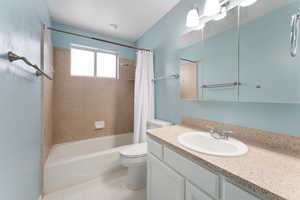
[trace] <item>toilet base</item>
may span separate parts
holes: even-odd
[[[128,189],[133,190],[137,190],[142,189],[146,187],[146,175],[147,173],[146,164],[141,164],[143,165],[135,166],[128,167],[128,171],[127,184]]]

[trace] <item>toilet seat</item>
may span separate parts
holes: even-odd
[[[147,155],[147,143],[138,143],[140,144],[127,145],[129,146],[121,150],[120,151],[121,156],[123,156],[129,158],[136,158],[143,157]]]
[[[121,163],[123,166],[130,167],[134,167],[146,165],[147,155],[147,143],[141,143],[139,144],[134,144],[126,146],[127,147],[121,150],[120,151]]]

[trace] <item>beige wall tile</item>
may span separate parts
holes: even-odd
[[[47,80],[45,77],[43,80],[43,161],[45,162],[48,156],[49,152],[50,149],[53,143],[53,81]]]
[[[125,66],[120,66],[119,80],[111,79],[88,77],[70,77],[70,50],[66,49],[55,48],[54,58],[55,68],[54,93],[54,144],[86,139],[102,136],[126,133],[133,131],[133,109],[134,85],[135,61],[120,59],[120,64]],[[105,128],[101,130],[95,130],[94,122],[98,120],[104,120],[106,124]]]

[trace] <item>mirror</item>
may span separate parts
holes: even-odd
[[[240,77],[241,84],[239,94],[239,101],[252,102],[265,102],[288,103],[295,103],[300,102],[300,54],[299,50],[294,58],[291,54],[291,45],[290,40],[292,29],[292,17],[297,14],[300,14],[300,0],[260,0],[251,6],[240,8]],[[299,21],[296,21],[295,28],[299,25]],[[295,37],[297,43],[300,41]]]
[[[217,21],[212,20],[208,22],[203,30],[204,32],[204,59],[203,80],[203,84],[200,86],[203,91],[204,100],[233,101],[238,101],[238,87],[234,83],[238,82],[238,11],[237,6],[227,12],[227,16],[225,19]]]
[[[229,10],[226,18],[218,21],[213,20],[207,21],[205,27],[200,30],[193,30],[186,33],[180,38],[179,43],[181,48],[179,51],[179,57],[192,61],[197,61],[198,65],[197,73],[198,79],[197,84],[198,96],[198,100],[204,100],[208,101],[212,100],[225,101],[238,101],[238,23],[238,8],[236,7]],[[187,79],[187,77],[182,77],[186,75],[185,73],[181,75],[181,79]],[[180,69],[183,67],[180,64]],[[181,88],[183,86],[181,81]]]
[[[216,20],[214,18],[206,19],[199,18],[204,21],[205,27],[197,30],[197,28],[187,30],[179,39],[179,46],[178,57],[187,59],[193,61],[197,61],[197,76],[198,100],[207,101],[254,102],[283,103],[300,103],[300,47],[299,43],[300,37],[300,0],[260,0],[255,3],[246,7],[238,6],[235,1],[229,1],[227,15],[224,19]],[[191,76],[191,74],[187,75],[184,72],[182,76]]]
[[[198,67],[198,62],[189,60],[182,58],[181,57],[180,63],[181,61],[180,68],[180,98],[184,100],[198,100],[198,80],[197,82],[198,76],[198,71],[197,73]]]

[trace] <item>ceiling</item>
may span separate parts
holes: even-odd
[[[51,17],[56,22],[81,28],[91,31],[112,36],[131,41],[135,41],[140,37],[174,7],[178,4],[180,0],[62,0],[48,0]],[[110,24],[117,24],[119,28],[115,29],[109,25]]]

